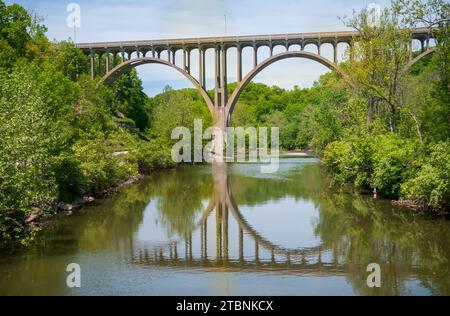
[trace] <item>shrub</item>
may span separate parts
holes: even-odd
[[[424,208],[431,208],[444,211],[450,207],[450,143],[448,142],[440,142],[429,146],[429,154],[421,160],[416,163],[415,170],[410,176],[408,180],[401,185],[401,196],[414,201]]]

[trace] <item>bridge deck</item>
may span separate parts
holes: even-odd
[[[354,31],[339,31],[337,32],[323,32],[301,33],[279,34],[236,36],[203,37],[195,38],[163,39],[155,40],[120,41],[108,42],[80,43],[76,46],[82,50],[98,49],[133,49],[137,47],[147,47],[196,48],[199,46],[208,47],[214,47],[219,44],[232,47],[241,44],[242,46],[268,42],[278,45],[279,43],[314,42],[326,43],[345,42],[349,42],[354,37],[358,37],[358,32]],[[413,30],[412,35],[413,39],[418,39],[423,40],[428,36],[429,32],[428,28],[418,28]]]

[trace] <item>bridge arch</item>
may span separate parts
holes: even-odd
[[[253,79],[253,78],[263,70],[272,64],[278,61],[290,58],[303,58],[315,61],[323,65],[329,69],[337,72],[340,76],[345,77],[340,71],[337,65],[323,57],[317,54],[312,53],[304,51],[287,51],[273,56],[265,60],[258,64],[256,68],[252,69],[238,84],[236,88],[233,92],[229,99],[227,107],[227,116],[228,120],[230,120],[236,104],[241,94],[246,87]]]
[[[150,57],[140,57],[125,61],[108,72],[102,80],[105,84],[110,85],[122,74],[130,69],[135,68],[141,65],[148,64],[159,64],[168,66],[176,70],[188,79],[195,87],[200,93],[207,105],[211,113],[214,113],[214,106],[212,101],[209,95],[206,91],[196,79],[191,75],[174,64],[168,61],[162,59]]]
[[[410,61],[405,67],[402,72],[403,75],[407,73],[414,65],[424,58],[436,52],[436,48],[434,47],[433,47],[426,50],[419,55],[415,58]]]

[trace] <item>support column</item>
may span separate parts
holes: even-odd
[[[206,50],[203,50],[202,55],[202,87],[206,89]]]
[[[121,54],[122,62],[125,62],[125,53],[123,48],[121,48]]]
[[[106,74],[110,73],[109,72],[110,64],[109,66],[110,59],[109,61],[110,57],[110,54],[109,49],[106,49],[105,58],[106,56],[105,60],[106,58]]]
[[[420,40],[421,46],[421,53],[425,52],[425,41],[424,40]]]
[[[156,57],[156,53],[153,44],[151,48],[152,52],[152,57],[155,58]]]
[[[198,55],[199,61],[198,59],[199,69],[199,78],[198,80],[200,85],[203,86],[203,52],[202,48],[199,45],[198,52],[199,50]]]
[[[191,67],[191,63],[190,60],[191,62],[190,55],[190,50],[189,48],[186,52],[187,62],[187,71],[190,75],[191,69],[190,71]]]
[[[172,50],[172,62],[175,66],[176,64],[176,50],[174,50],[176,49]]]
[[[272,42],[270,42],[269,47],[270,53],[270,57],[274,56],[273,55],[273,46]]]
[[[170,63],[171,52],[170,47],[167,47],[167,61]]]
[[[253,67],[256,68],[258,63],[258,58],[257,53],[258,49],[255,43],[253,47],[254,50]]]
[[[183,55],[183,70],[186,71],[186,51],[184,47],[183,46],[183,51],[182,49]]]
[[[239,44],[237,47],[237,83],[240,83],[242,80],[242,48]]]
[[[95,77],[95,54],[93,50],[91,50],[91,76],[93,80]]]
[[[219,93],[220,86],[220,50],[217,46],[215,49],[215,65],[214,69],[215,77],[215,95],[214,100],[215,106],[216,108],[220,106],[221,99],[220,101],[220,91]]]
[[[222,45],[221,66],[221,78],[222,98],[222,102],[221,100],[222,107],[225,107],[227,103],[228,99],[227,82],[227,53],[226,46]]]
[[[321,54],[321,44],[319,41],[317,44],[318,52],[319,57]]]
[[[337,52],[338,46],[336,42],[333,44],[334,56],[334,64],[336,64],[337,66],[338,62],[338,50]]]

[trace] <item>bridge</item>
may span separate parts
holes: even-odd
[[[215,121],[215,126],[223,130],[230,124],[232,113],[240,95],[247,85],[257,74],[270,65],[278,61],[289,58],[305,58],[318,62],[331,70],[339,73],[338,62],[338,45],[342,43],[348,45],[351,59],[352,55],[353,44],[357,39],[360,33],[353,31],[304,33],[266,35],[213,37],[114,42],[83,43],[76,46],[90,56],[90,70],[92,77],[103,76],[104,82],[110,84],[123,73],[132,68],[145,64],[162,64],[173,68],[190,80],[200,93],[205,101]],[[427,28],[412,29],[410,50],[411,54],[411,62],[409,67],[433,50],[429,45],[432,35]],[[227,54],[229,48],[236,48],[237,54],[237,87],[229,97],[228,93]],[[206,52],[209,48],[214,50],[214,95],[212,99],[206,89]],[[242,54],[245,47],[251,47],[253,51],[253,67],[247,74],[243,74],[242,67]],[[198,78],[194,78],[192,74],[191,53],[198,50]],[[419,40],[422,54],[416,59],[412,59],[412,40]],[[333,56],[331,60],[322,56],[321,50],[323,44],[331,44],[333,51]],[[268,47],[271,55],[263,61],[258,61],[258,51],[259,47]],[[287,51],[274,55],[275,46],[282,46]],[[176,56],[178,51],[182,51],[182,65],[178,66]],[[306,45],[313,45],[317,49],[314,53],[305,51]],[[298,45],[299,50],[289,50],[292,45]],[[166,59],[161,58],[163,53],[168,54]]]

